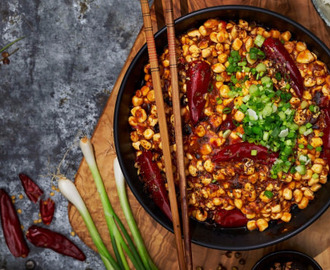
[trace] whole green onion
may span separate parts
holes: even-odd
[[[63,196],[75,206],[83,219],[94,243],[107,270],[108,269],[116,269],[121,270],[117,263],[114,259],[110,254],[103,242],[88,210],[76,187],[73,182],[66,178],[62,177],[58,181],[58,186]]]
[[[129,270],[129,266],[125,256],[124,250],[136,269],[144,269],[143,264],[134,245],[121,221],[116,214],[111,204],[102,179],[97,166],[92,145],[90,141],[87,137],[83,137],[80,141],[80,147],[91,172],[97,188],[98,193],[99,193],[105,216],[106,222],[108,227],[111,240],[114,251],[118,262],[121,268]],[[125,241],[120,231],[121,230],[124,235],[126,239],[127,243]],[[118,229],[117,224],[119,227]]]
[[[118,194],[122,210],[123,210],[126,219],[131,232],[136,244],[139,253],[142,259],[144,265],[146,269],[151,269],[153,270],[157,268],[152,261],[144,244],[143,240],[136,223],[131,210],[127,196],[125,184],[125,180],[122,172],[117,158],[115,158],[114,163],[114,172],[117,189]]]

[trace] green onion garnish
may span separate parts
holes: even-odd
[[[223,109],[223,113],[226,114],[227,114],[231,113],[232,109],[229,107],[227,107]]]
[[[259,63],[256,67],[256,71],[259,72],[265,72],[267,68],[265,64],[263,63]]]
[[[257,150],[253,149],[255,150],[251,150],[251,156],[257,156]]]
[[[223,133],[223,137],[226,138],[228,138],[231,133],[231,130],[227,129],[229,130],[227,130]]]
[[[265,38],[263,36],[259,35],[258,34],[254,42],[256,46],[257,45],[259,47],[261,47],[262,46],[264,41],[265,41]]]
[[[306,173],[306,169],[305,165],[299,165],[295,167],[295,170],[301,175],[305,175]]]
[[[304,109],[308,106],[308,102],[305,100],[304,99],[301,103],[301,108]]]
[[[307,149],[312,150],[314,149],[312,145],[308,144],[307,147]]]
[[[265,189],[264,194],[265,196],[270,199],[274,196],[272,191],[266,190]]]

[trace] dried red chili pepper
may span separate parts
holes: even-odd
[[[208,90],[211,77],[211,67],[207,62],[203,61],[192,61],[189,65],[187,72],[187,76],[190,80],[187,80],[187,92],[188,104],[190,112],[191,119],[193,123],[197,123],[201,116],[206,102],[204,95]]]
[[[156,163],[153,160],[153,156],[151,151],[143,151],[142,154],[137,157],[137,162],[140,168],[140,173],[150,193],[153,200],[156,204],[169,219],[172,220],[172,216],[169,201],[167,192],[165,186],[165,182],[163,178],[160,170]]]
[[[37,184],[28,176],[22,173],[20,173],[19,176],[20,179],[24,189],[27,196],[32,202],[36,203],[41,195],[43,194],[43,192]]]
[[[43,222],[45,225],[49,225],[51,222],[53,218],[55,209],[55,202],[50,198],[46,199],[48,200],[40,200],[40,210],[41,218]]]
[[[16,257],[21,257],[25,258],[29,253],[29,249],[23,234],[20,222],[16,211],[11,199],[4,189],[0,189],[0,203],[1,221],[3,232],[5,239],[7,245],[11,253]]]
[[[53,250],[61,254],[72,257],[81,261],[85,261],[86,257],[82,251],[71,241],[68,238],[61,234],[50,230],[45,228],[39,227],[33,224],[28,230],[26,236],[29,241],[33,244],[38,247],[48,248]]]
[[[248,220],[241,211],[237,210],[239,209],[228,210],[220,209],[220,208],[215,211],[214,221],[222,227],[227,227],[225,228],[234,227],[239,227],[244,226],[246,225]]]
[[[328,161],[329,166],[330,164],[330,108],[328,107],[327,106],[324,110],[324,115],[325,127],[323,131],[323,138],[322,136],[323,144],[323,155]]]
[[[242,142],[240,143],[233,144],[224,148],[212,157],[212,162],[233,161],[242,161],[243,158],[248,158],[268,165],[273,164],[278,157],[278,153],[270,152],[270,150],[265,147],[246,142]]]
[[[329,97],[325,96],[321,96],[321,92],[316,92],[315,96],[316,98],[316,104],[319,105],[322,110],[321,117],[323,118],[321,118],[323,122],[323,134],[322,138],[323,142],[323,150],[321,154],[322,156],[323,157],[327,159],[329,166],[330,164],[330,114],[330,101]]]
[[[293,59],[280,40],[269,37],[263,43],[262,47],[267,57],[273,60],[281,73],[283,77],[289,76],[290,80],[290,84],[299,98],[303,97],[304,87],[303,79],[299,70]]]

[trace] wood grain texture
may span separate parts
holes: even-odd
[[[238,261],[233,255],[231,259],[225,255],[226,251],[209,249],[192,244],[194,266],[200,265],[207,269],[215,269],[220,262],[228,268],[238,265],[240,270],[249,270],[259,258],[272,251],[287,248],[295,249],[306,253],[314,257],[324,269],[330,269],[330,235],[328,227],[330,223],[330,208],[324,215],[307,229],[290,239],[278,244],[263,249],[241,252],[242,256],[247,262],[244,266],[239,265]],[[95,149],[96,157],[100,172],[114,208],[118,215],[123,219],[123,214],[120,209],[118,197],[116,191],[113,172],[113,161],[116,155],[113,138],[113,116],[116,99],[121,82],[126,71],[133,58],[146,41],[142,32],[138,36],[134,45],[120,74],[94,132],[92,139]],[[262,7],[282,14],[300,23],[315,34],[329,47],[330,43],[329,36],[330,30],[321,19],[309,0],[283,1],[285,0],[270,1],[244,0],[240,1],[236,0],[176,0],[174,4],[174,16],[177,17],[184,13],[207,7],[218,5],[230,5],[241,4]],[[146,245],[153,259],[160,269],[178,269],[175,247],[174,235],[165,229],[151,218],[139,204],[132,194],[128,189],[128,194],[134,215]],[[103,210],[93,180],[86,163],[83,161],[80,166],[75,181],[77,187],[85,201],[98,228],[107,246],[111,250],[107,227],[104,219]],[[94,246],[85,226],[75,207],[69,205],[69,219],[75,232],[86,244],[95,250]],[[154,30],[163,23],[157,22],[153,7],[152,12]],[[187,9],[182,12],[180,5]]]

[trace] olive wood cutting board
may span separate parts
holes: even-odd
[[[230,269],[233,265],[241,269],[251,269],[255,262],[264,255],[272,251],[282,249],[295,249],[307,253],[316,259],[324,269],[330,269],[330,235],[328,227],[330,223],[330,208],[321,218],[304,231],[284,242],[266,248],[241,252],[235,256],[235,251],[230,254],[223,250],[210,249],[193,244],[192,249],[194,266],[202,266],[206,269],[216,269],[219,263]],[[112,91],[109,99],[95,129],[92,139],[94,145],[98,166],[111,201],[118,215],[123,219],[123,214],[120,208],[114,180],[113,167],[113,161],[116,155],[115,151],[113,133],[113,118],[116,99],[121,82],[126,71],[133,58],[146,41],[142,29],[136,40],[132,49]],[[175,0],[174,5],[174,14],[176,18],[189,12],[208,7],[219,5],[233,5],[241,4],[262,7],[282,14],[300,23],[318,36],[329,47],[330,43],[329,36],[330,30],[319,16],[310,0],[294,0],[261,1],[255,0],[236,1],[224,0]],[[153,259],[160,269],[178,269],[174,235],[159,224],[145,211],[132,194],[128,187],[128,195],[134,215],[146,245]],[[99,231],[107,246],[111,249],[109,236],[100,200],[86,162],[83,159],[75,179],[75,183],[89,209]],[[81,217],[74,206],[69,205],[69,219],[76,234],[90,247],[96,250]],[[161,2],[156,0],[152,8],[152,14],[154,30],[164,25]],[[245,265],[240,265],[236,256],[242,258],[246,261]]]

